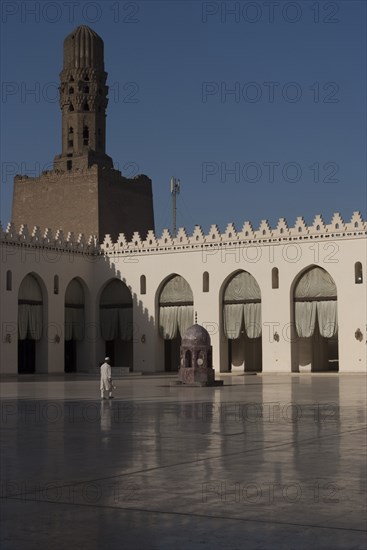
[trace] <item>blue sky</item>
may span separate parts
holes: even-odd
[[[197,223],[206,231],[215,223],[223,232],[230,221],[240,230],[245,220],[250,220],[256,229],[263,218],[275,225],[279,217],[285,217],[291,226],[299,215],[309,223],[320,212],[327,223],[336,210],[348,221],[354,210],[366,211],[366,3],[361,1],[315,2],[257,1],[247,2],[153,1],[135,2],[2,2],[2,116],[1,153],[2,165],[1,220],[5,225],[11,217],[12,180],[14,172],[29,173],[49,168],[54,156],[61,152],[61,114],[55,94],[62,63],[62,41],[79,24],[90,25],[105,41],[105,62],[110,89],[107,122],[107,152],[126,176],[143,172],[153,179],[156,232],[171,226],[170,176],[180,177],[182,185],[178,203],[178,224],[191,231]],[[35,88],[36,94],[26,92]]]

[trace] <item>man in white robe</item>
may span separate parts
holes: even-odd
[[[112,381],[112,375],[110,363],[110,358],[105,356],[105,362],[101,365],[100,370],[101,377],[100,379],[100,383],[101,399],[105,399],[104,394],[105,391],[108,392],[108,398],[111,399],[113,398],[112,392],[113,388]]]

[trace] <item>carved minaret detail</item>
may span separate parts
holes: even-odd
[[[106,111],[108,100],[107,74],[104,69],[104,46],[103,41],[93,30],[86,26],[80,26],[64,39],[64,52],[63,69],[60,74],[61,83],[60,88],[60,105],[62,113],[62,153],[55,158],[55,169],[64,170],[83,169],[95,164],[112,168],[112,159],[106,155]]]

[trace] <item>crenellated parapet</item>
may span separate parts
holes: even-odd
[[[359,212],[354,212],[349,222],[344,222],[340,214],[336,212],[332,217],[330,224],[326,224],[321,215],[315,216],[312,224],[308,227],[303,217],[297,217],[294,225],[290,227],[284,217],[279,219],[276,226],[272,228],[267,220],[262,220],[257,230],[248,220],[244,223],[241,230],[237,231],[233,223],[229,223],[222,234],[217,225],[212,225],[206,235],[200,225],[196,225],[190,236],[184,228],[178,228],[176,237],[173,237],[168,229],[164,229],[160,238],[153,231],[149,231],[144,241],[137,231],[129,242],[122,233],[115,243],[110,236],[106,235],[104,240],[101,244],[101,250],[107,254],[131,254],[182,251],[205,248],[240,245],[245,246],[275,244],[290,241],[300,241],[322,239],[360,238],[367,236],[367,224]]]
[[[262,220],[257,230],[248,220],[244,223],[241,230],[237,231],[233,223],[229,223],[222,234],[217,225],[212,225],[206,235],[200,225],[196,225],[190,236],[184,228],[178,228],[176,237],[173,237],[168,229],[164,229],[160,238],[150,229],[144,240],[137,231],[132,236],[131,240],[127,240],[124,234],[120,233],[115,242],[108,233],[100,245],[95,236],[76,235],[70,232],[65,235],[63,231],[59,230],[54,233],[48,228],[42,230],[37,226],[31,230],[25,225],[21,225],[18,230],[13,223],[9,223],[4,232],[0,224],[1,236],[1,241],[20,246],[28,246],[45,247],[86,254],[130,254],[174,252],[206,248],[218,247],[266,245],[293,241],[300,242],[309,240],[326,239],[360,238],[367,236],[367,223],[362,217],[360,212],[354,212],[349,222],[344,221],[339,213],[334,214],[329,224],[326,224],[321,215],[316,215],[311,226],[307,226],[303,217],[297,217],[293,226],[289,226],[284,218],[279,219],[276,226],[272,228],[267,220]]]
[[[72,251],[78,253],[97,254],[101,252],[99,244],[95,236],[87,237],[81,233],[77,236],[70,232],[65,235],[63,231],[59,229],[54,235],[51,229],[47,228],[42,230],[37,225],[30,230],[26,225],[22,225],[17,229],[14,223],[9,223],[4,231],[0,223],[0,239],[2,243],[23,246],[28,246],[56,249],[63,251]]]

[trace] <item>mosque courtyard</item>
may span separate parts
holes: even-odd
[[[257,375],[223,374],[224,387],[177,387],[172,384],[176,377],[172,374],[123,376],[115,380],[114,399],[101,401],[97,375],[26,375],[3,378],[1,386],[1,550],[66,549],[214,549],[366,549],[366,378],[362,375],[324,374]]]

